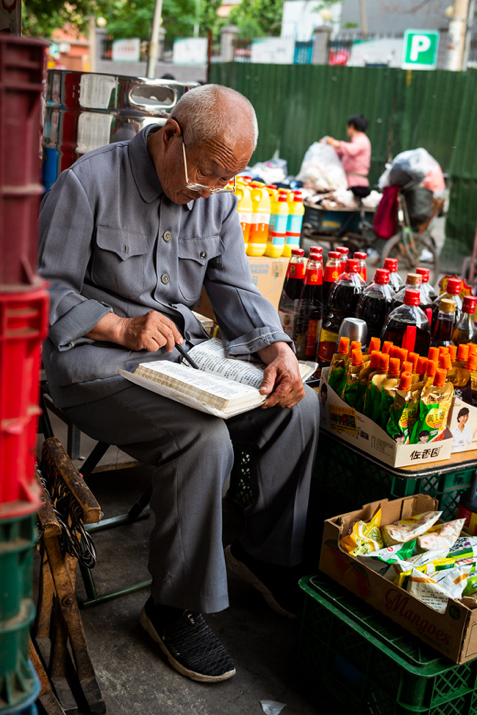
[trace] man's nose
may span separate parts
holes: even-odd
[[[208,198],[211,194],[211,191],[206,189],[201,189],[199,192],[200,196],[204,198]]]

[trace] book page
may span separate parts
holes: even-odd
[[[223,376],[237,383],[241,383],[252,386],[259,389],[263,379],[263,373],[266,366],[233,358],[227,358],[225,354],[225,349],[223,343],[216,338],[204,342],[190,350],[191,356],[203,371]]]

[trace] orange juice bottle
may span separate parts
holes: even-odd
[[[238,198],[237,211],[238,211],[245,244],[248,244],[250,234],[252,219],[253,207],[250,195],[250,191],[246,185],[237,186],[235,194]]]
[[[252,182],[250,185],[250,192],[253,209],[249,240],[246,251],[249,256],[257,257],[264,255],[267,243],[271,207],[270,198],[267,190],[257,183]]]
[[[291,256],[291,249],[300,247],[300,241],[304,212],[303,200],[301,191],[288,192],[289,214],[287,224],[287,230],[286,241],[282,255],[286,257]]]

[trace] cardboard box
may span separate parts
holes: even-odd
[[[446,613],[439,613],[371,569],[340,548],[341,536],[348,534],[351,523],[357,519],[368,521],[380,505],[382,509],[381,526],[427,511],[438,510],[438,502],[429,496],[420,494],[390,501],[386,499],[365,505],[361,510],[335,517],[325,521],[319,568],[347,589],[364,600],[376,609],[457,663],[464,663],[477,657],[477,600],[465,597],[461,600],[449,598]]]
[[[259,290],[262,296],[266,298],[277,310],[279,303],[286,274],[289,258],[271,258],[263,256],[264,257],[248,257],[253,281]],[[216,320],[209,300],[203,289],[200,300],[196,308],[203,316]]]
[[[400,467],[425,464],[449,459],[452,447],[452,434],[447,430],[445,440],[421,444],[398,445],[391,436],[372,420],[348,405],[330,386],[328,382],[329,367],[322,370],[319,397],[321,406],[320,417],[320,424],[322,428],[339,435],[342,440],[355,446],[384,463],[394,467]],[[326,388],[326,400],[322,392]]]
[[[462,452],[471,451],[477,449],[477,408],[472,405],[465,403],[457,395],[454,399],[452,410],[449,420],[449,428],[453,437],[452,452]],[[464,430],[459,430],[459,421],[462,425],[462,415],[464,418]],[[465,411],[468,416],[465,421]],[[464,409],[464,416],[460,411]]]

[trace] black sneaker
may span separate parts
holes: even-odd
[[[294,619],[299,610],[301,595],[298,583],[299,575],[298,571],[299,567],[283,567],[259,561],[245,551],[237,541],[225,548],[225,558],[227,570],[251,585],[262,594],[267,604],[279,615]]]
[[[179,615],[177,619],[165,624],[161,616],[161,606],[155,604],[151,595],[140,613],[140,622],[143,628],[159,645],[172,667],[181,674],[200,682],[216,682],[225,680],[232,677],[236,672],[234,664],[228,653],[207,624],[201,614],[185,610]]]

